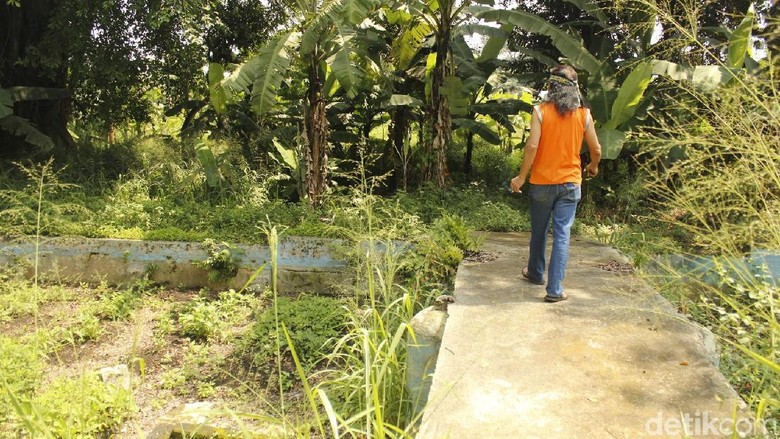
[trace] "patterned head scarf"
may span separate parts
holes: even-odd
[[[554,74],[549,77],[548,82],[555,82],[565,86],[578,86],[578,83],[576,81],[572,81],[562,76],[556,75]]]

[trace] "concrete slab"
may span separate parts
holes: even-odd
[[[714,364],[711,336],[676,313],[672,306],[636,276],[605,271],[597,266],[613,261],[626,262],[625,258],[613,248],[574,238],[564,287],[570,300],[558,303],[543,303],[544,288],[523,281],[520,270],[528,260],[528,234],[487,234],[483,250],[499,257],[487,263],[465,262],[459,268],[455,286],[455,302],[451,305],[429,399],[417,438],[617,438],[697,436],[706,433],[713,437],[729,434],[735,408],[743,404]]]
[[[148,276],[152,281],[177,287],[189,288],[240,289],[251,279],[258,268],[264,266],[264,271],[252,279],[251,286],[259,290],[271,282],[270,248],[266,245],[230,244],[231,253],[239,265],[237,276],[215,284],[209,281],[208,271],[196,264],[209,256],[200,243],[152,241],[74,237],[47,237],[42,239],[39,248],[39,272],[44,278],[80,282],[119,284],[128,284]],[[337,249],[344,244],[339,240],[289,236],[282,239],[278,247],[278,285],[281,292],[300,292],[304,291],[327,292],[342,281],[346,263],[338,254]],[[29,278],[33,276],[33,263],[36,250],[32,237],[13,239],[0,237],[0,264],[18,264]]]

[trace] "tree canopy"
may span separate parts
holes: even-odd
[[[181,117],[181,136],[217,135],[241,142],[246,159],[260,166],[268,152],[293,151],[307,186],[304,196],[316,201],[328,184],[329,156],[354,159],[359,148],[383,157],[385,169],[394,169],[398,185],[405,186],[411,174],[416,182],[431,181],[443,187],[451,176],[447,158],[456,135],[466,136],[468,145],[464,169],[469,171],[474,135],[491,144],[502,144],[502,130],[509,135],[526,129],[509,118],[530,108],[526,94],[542,86],[549,66],[568,62],[580,71],[583,94],[593,107],[608,160],[627,150],[626,133],[643,121],[648,109],[662,104],[655,96],[654,78],[660,75],[714,87],[726,82],[741,69],[756,71],[760,67],[751,55],[752,38],[761,34],[757,23],[766,21],[768,4],[761,3],[748,12],[749,1],[741,0],[721,7],[703,0],[677,2],[662,10],[651,1],[633,0],[610,5],[588,0],[551,0],[506,4],[469,0],[404,2],[369,0],[290,1],[208,0],[107,0],[99,3],[70,0],[25,0],[0,3],[0,23],[5,43],[0,49],[0,96],[6,104],[0,134],[8,146],[0,153],[11,158],[42,150],[71,151],[76,147],[72,134],[80,130],[113,143],[118,128],[160,122],[162,117]],[[388,127],[385,137],[373,136],[374,128]],[[520,87],[506,87],[508,79]]]

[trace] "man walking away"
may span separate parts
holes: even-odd
[[[568,299],[561,284],[564,277],[569,253],[570,231],[573,224],[577,205],[581,198],[582,171],[580,155],[583,137],[587,143],[591,160],[584,169],[590,177],[596,177],[601,156],[601,146],[597,137],[590,109],[584,106],[579,92],[577,73],[571,66],[558,65],[551,70],[546,101],[535,107],[532,114],[530,134],[524,150],[524,158],[519,174],[509,183],[512,191],[519,192],[530,172],[530,206],[531,226],[530,255],[527,267],[522,270],[523,277],[535,284],[544,285],[546,234],[551,219],[553,227],[553,246],[550,258],[545,301],[556,302]]]

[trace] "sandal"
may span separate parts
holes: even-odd
[[[545,284],[544,280],[537,280],[539,281],[530,278],[528,274],[528,268],[526,267],[522,269],[522,276],[528,281],[534,284],[539,285],[543,285]]]
[[[568,299],[568,296],[564,293],[560,296],[553,296],[547,295],[544,297],[544,301],[547,302],[558,302],[563,301]]]

